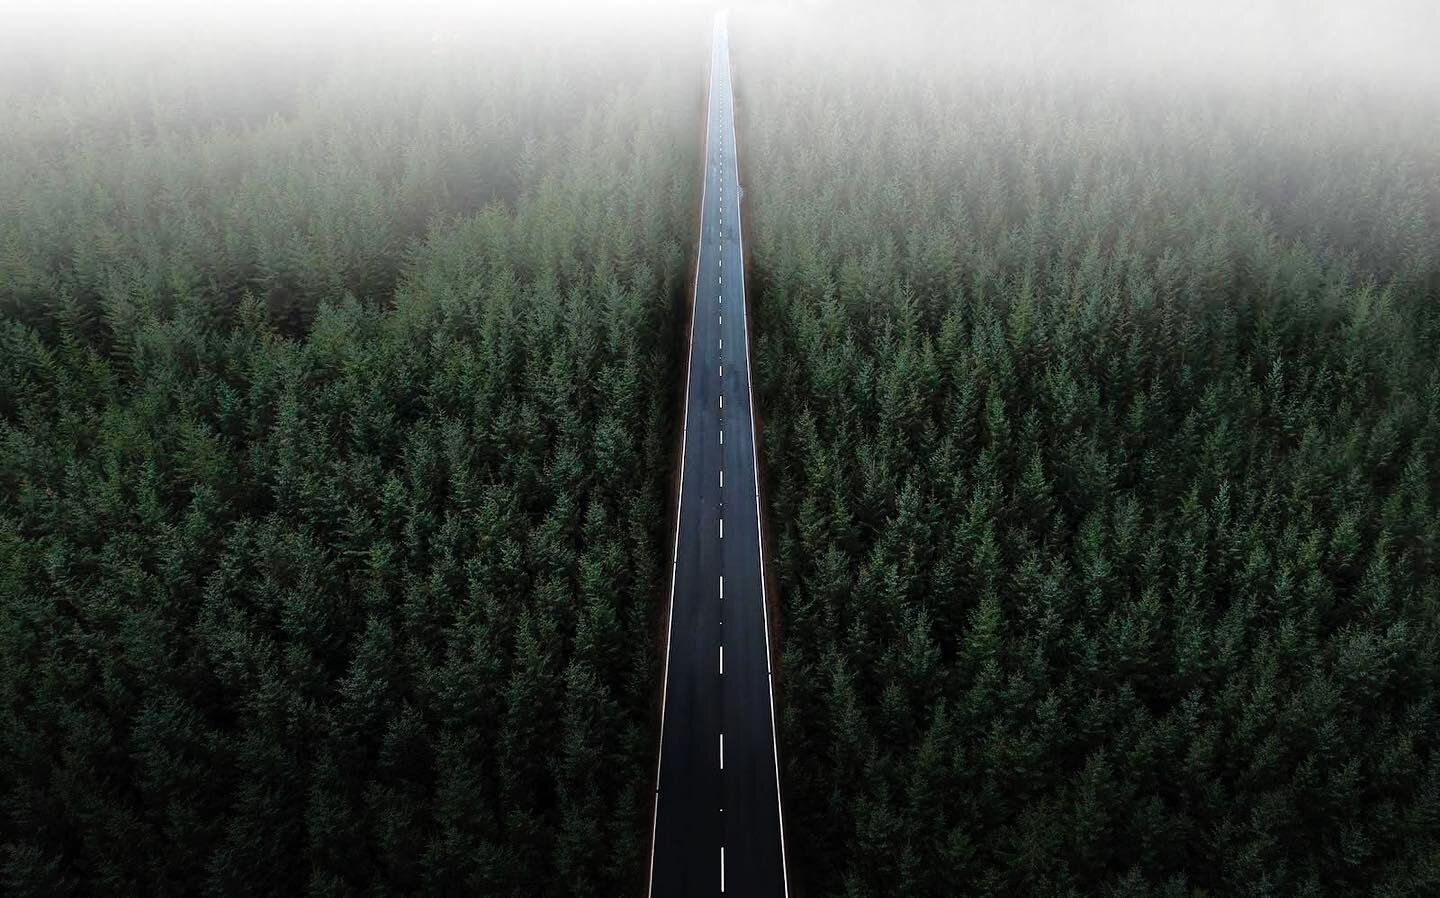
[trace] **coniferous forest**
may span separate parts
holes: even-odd
[[[791,896],[1426,897],[1440,891],[1440,71],[1393,41],[1424,30],[1376,17],[1265,20],[1262,1],[1220,20],[1105,5],[972,3],[742,3],[731,25],[767,558],[774,591],[778,737]],[[643,893],[649,847],[710,22],[705,3],[582,13],[537,2],[532,10],[315,16],[276,2],[284,23],[239,15],[206,32],[185,16],[0,25],[0,894],[22,896],[630,895]]]
[[[0,132],[0,773],[0,891],[8,895],[617,895],[638,887],[649,830],[657,647],[652,640],[669,534],[664,510],[674,430],[671,419],[697,164],[706,18],[650,22],[654,51],[634,54],[524,22],[469,28],[356,28],[314,49],[283,34],[188,46],[162,29],[149,44],[89,60],[15,45]]]
[[[757,16],[735,41],[756,341],[755,372],[781,617],[784,779],[793,864],[809,895],[1434,895],[1440,889],[1440,270],[1440,90],[1304,67],[1186,72],[1182,60],[1133,57],[1097,66],[1081,29],[1036,57],[1000,58],[960,22],[919,35],[878,14],[857,26]]]

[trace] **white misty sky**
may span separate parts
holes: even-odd
[[[45,40],[44,34],[64,35],[66,44],[89,40],[115,46],[143,35],[221,35],[233,39],[283,32],[316,40],[357,28],[407,29],[492,28],[507,18],[583,32],[594,29],[598,39],[609,39],[662,10],[668,17],[683,9],[790,10],[803,23],[839,18],[839,10],[859,10],[883,25],[867,36],[883,41],[884,21],[903,15],[936,21],[928,37],[953,42],[956,51],[1045,62],[1048,54],[1081,54],[1110,61],[1157,60],[1178,65],[1294,65],[1335,67],[1381,73],[1400,81],[1440,85],[1440,0],[949,0],[742,0],[730,4],[708,0],[0,0],[0,43]],[[643,49],[644,38],[636,44],[616,51]]]

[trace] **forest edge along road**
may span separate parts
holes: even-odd
[[[715,18],[710,66],[700,232],[691,316],[676,522],[648,892],[661,897],[709,894],[788,895],[779,786],[771,665],[750,379],[741,228],[726,15]]]

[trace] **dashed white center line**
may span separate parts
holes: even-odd
[[[720,675],[724,675],[724,655],[723,644],[719,648],[719,671]]]
[[[720,575],[719,580],[719,596],[722,600],[724,596],[723,585],[723,575]]]
[[[719,520],[719,537],[722,541],[724,538],[724,525],[723,518]]]
[[[720,351],[723,351],[723,338],[719,338],[719,347],[718,347]]]
[[[724,435],[722,430],[719,434],[719,442],[723,447],[724,441]]]
[[[719,767],[722,771],[724,768],[724,736],[723,732],[719,734]]]
[[[719,398],[719,405],[722,410],[723,410],[723,393]]]
[[[723,490],[724,482],[724,473],[723,468],[719,473],[719,485]]]
[[[725,893],[725,849],[723,845],[720,848],[720,889],[721,893]]]

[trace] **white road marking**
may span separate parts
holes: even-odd
[[[765,621],[765,654],[766,698],[770,698],[770,748],[775,765],[775,813],[780,826],[780,881],[783,885],[783,895],[788,898],[791,893],[791,876],[785,856],[785,809],[780,802],[780,748],[775,732],[775,687],[770,669],[770,610],[765,601],[765,540],[760,527],[755,527],[755,543],[760,559],[760,610]],[[747,383],[745,388],[749,390],[750,408],[750,461],[753,471],[759,471],[760,465],[756,458],[755,436],[755,385]],[[727,87],[723,101],[728,105],[731,100],[729,82],[729,45],[726,49],[726,68],[721,74],[720,82]],[[744,322],[744,265],[740,269],[740,332],[747,331]],[[740,249],[740,258],[744,258],[744,220],[736,228],[736,244]],[[750,344],[748,340],[740,348],[748,367],[750,363]],[[760,491],[755,491],[755,519],[760,522]],[[739,173],[736,173],[736,187],[740,186]]]
[[[724,473],[723,468],[719,473],[719,485],[723,490],[724,482]]]
[[[719,435],[719,442],[723,447],[724,441],[724,435],[722,430]]]
[[[719,648],[719,671],[720,675],[724,675],[724,655],[723,644]]]
[[[719,371],[718,376],[722,378],[723,378],[723,364],[722,364],[718,366]]]
[[[719,341],[719,347],[718,347],[720,351],[723,351],[723,338],[720,338]]]
[[[653,895],[654,869],[660,786],[660,773],[663,766],[664,733],[668,703],[668,678],[674,618],[674,601],[678,568],[678,553],[685,467],[685,445],[688,434],[688,402],[696,316],[692,314],[690,326],[690,346],[687,356],[685,402],[682,423],[682,437],[680,487],[676,495],[675,529],[672,556],[672,578],[668,604],[665,663],[662,685],[662,712],[660,749],[657,753],[655,781],[655,802],[652,814],[652,839],[647,880],[647,896]],[[703,253],[703,228],[699,238],[693,291],[698,293],[699,258]],[[707,91],[707,112],[706,143],[708,147],[710,137],[710,119],[711,91]],[[705,203],[705,185],[702,180],[702,210]],[[718,45],[712,52],[712,61],[717,59]],[[722,846],[722,891],[723,887],[723,850]],[[722,170],[717,159],[717,172]]]
[[[724,737],[723,732],[719,734],[719,769],[724,770]]]
[[[720,259],[718,263],[718,267],[723,268],[723,259],[724,258]]]
[[[724,596],[723,583],[723,575],[720,575],[719,580],[719,596],[722,600]]]
[[[724,525],[723,518],[719,520],[719,537],[722,541],[724,538]]]
[[[720,403],[720,407],[723,411],[723,394],[719,396]]]

